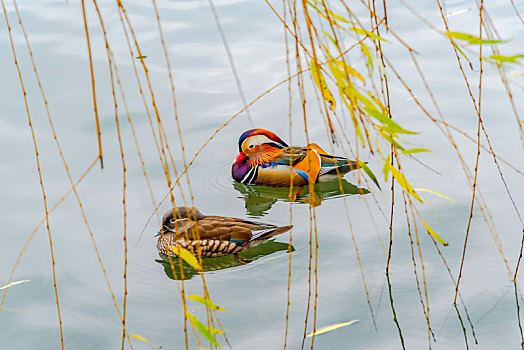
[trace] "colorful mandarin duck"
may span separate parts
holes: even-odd
[[[348,172],[357,168],[357,163],[342,157],[330,155],[314,142],[304,147],[290,147],[273,132],[262,129],[250,129],[241,135],[238,142],[239,152],[232,166],[232,175],[235,181],[248,185],[262,185],[282,187],[290,187],[292,178],[294,186],[301,186],[331,180],[344,175]]]
[[[257,245],[276,235],[287,232],[292,226],[279,226],[236,218],[219,216],[205,216],[195,208],[177,207],[166,212],[163,217],[161,230],[157,234],[158,238],[157,245],[158,250],[166,255],[176,256],[170,248],[181,247],[189,250],[196,256],[200,249],[202,257],[214,257],[235,254],[250,247]]]

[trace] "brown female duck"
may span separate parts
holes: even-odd
[[[263,242],[273,236],[287,232],[292,226],[279,226],[237,218],[218,216],[204,216],[197,208],[177,207],[166,212],[163,217],[161,230],[157,234],[158,238],[157,247],[163,254],[174,255],[171,248],[180,247],[187,249],[196,255],[200,249],[202,257],[213,257],[234,254]]]

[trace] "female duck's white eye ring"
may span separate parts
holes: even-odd
[[[248,146],[249,149],[253,149],[254,148],[254,144],[252,144]]]
[[[170,221],[170,223],[174,224],[175,223],[175,219],[173,218],[171,218]]]

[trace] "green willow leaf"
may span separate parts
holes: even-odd
[[[227,310],[218,306],[210,300],[211,299],[198,295],[194,294],[192,295],[188,295],[187,298],[196,302],[198,302],[205,305],[210,308],[216,310],[225,311]]]
[[[369,167],[363,162],[359,160],[358,162],[358,166],[364,170],[364,171],[372,180],[377,186],[380,190],[381,188],[376,177]]]
[[[410,131],[405,129],[401,127],[397,124],[396,126],[389,125],[383,126],[378,126],[379,129],[386,133],[393,134],[417,134],[417,132]]]
[[[221,346],[214,338],[212,334],[214,333],[218,333],[222,332],[222,331],[207,327],[202,324],[200,320],[190,313],[186,312],[187,317],[195,328],[197,329],[199,333],[207,339],[213,344],[220,348],[221,348]],[[212,329],[213,333],[210,332],[210,329]]]
[[[502,40],[482,39],[480,37],[464,33],[448,31],[444,34],[450,38],[452,38],[464,41],[471,45],[480,44],[492,44],[505,42]]]
[[[411,154],[425,152],[431,152],[430,150],[421,148],[416,148],[412,149],[409,149],[400,151],[404,154]]]
[[[493,55],[489,57],[490,59],[500,63],[517,63],[515,64],[521,63],[517,60],[524,57],[523,53],[518,55],[507,56],[501,55]]]
[[[391,154],[388,154],[387,158],[386,159],[384,164],[383,171],[384,177],[386,182],[388,181],[389,173],[389,168],[391,160]]]
[[[384,125],[385,127],[381,129],[385,132],[396,134],[418,134],[415,132],[405,129],[402,127],[392,119],[388,117],[373,106],[368,106],[363,108],[368,114],[370,116],[374,118]]]
[[[157,348],[152,345],[149,340],[142,336],[136,334],[132,334],[131,337],[132,338],[139,340],[149,345],[153,350],[157,350]]]
[[[379,129],[378,130],[379,134],[387,141],[393,145],[396,148],[402,151],[402,150],[406,149],[400,145],[389,133],[386,133]]]

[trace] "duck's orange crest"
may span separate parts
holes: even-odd
[[[272,161],[276,157],[283,152],[283,149],[276,148],[268,145],[263,144],[256,146],[255,150],[251,156],[250,156],[248,162],[247,160],[248,165],[253,166],[264,164]]]

